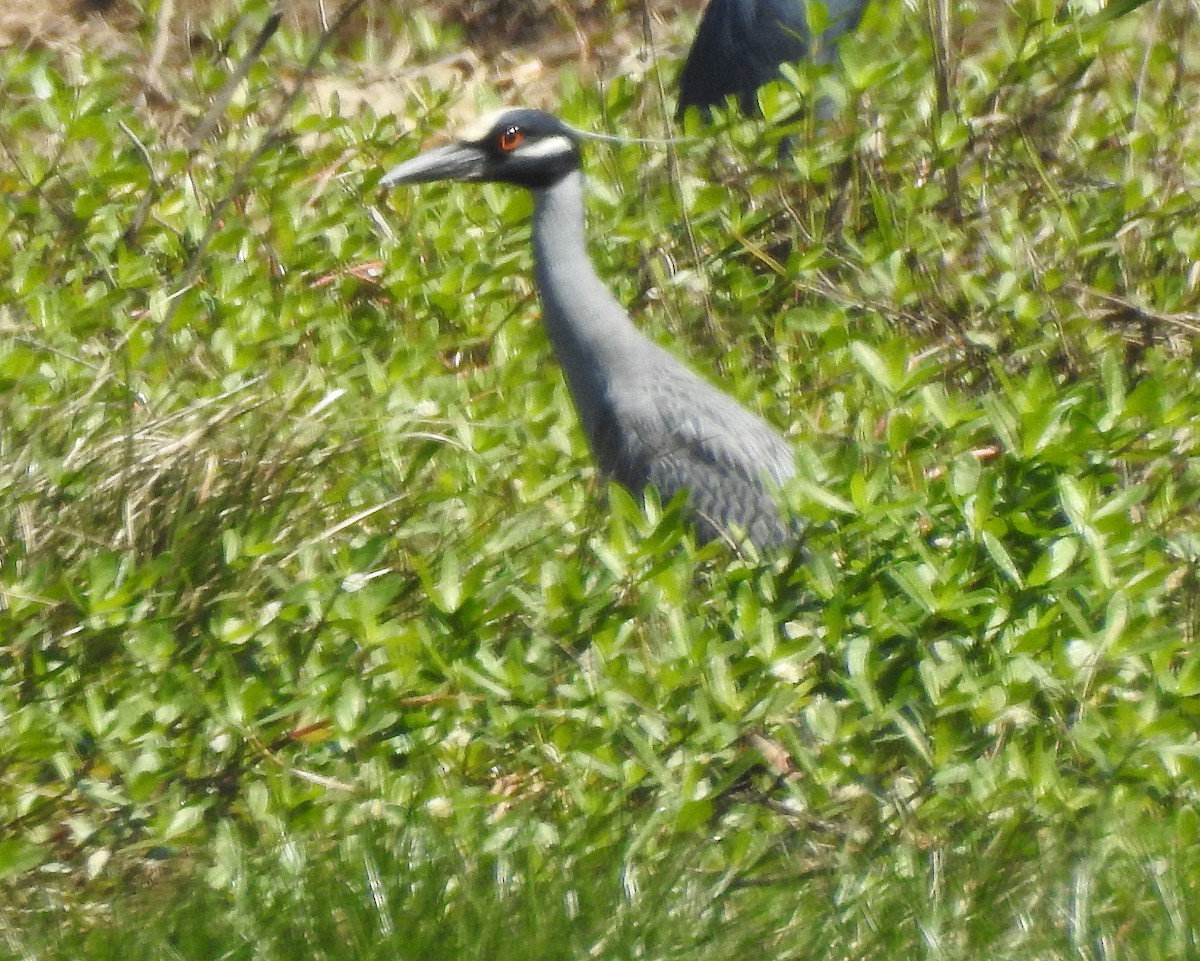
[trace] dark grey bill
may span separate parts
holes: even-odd
[[[427,151],[393,168],[380,180],[379,185],[384,188],[444,180],[467,181],[477,179],[483,173],[488,157],[480,147],[469,144],[453,143]]]

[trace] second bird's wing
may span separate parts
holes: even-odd
[[[757,113],[756,94],[758,88],[776,76],[780,63],[797,61],[808,54],[809,42],[803,0],[711,0],[705,10],[679,80],[680,95],[677,114],[679,120],[688,106],[697,106],[703,109],[721,105],[728,96],[736,96],[743,111],[750,114]]]
[[[798,62],[815,54],[820,62],[832,62],[836,54],[836,39],[857,27],[869,0],[826,0],[827,24],[815,51],[808,25],[807,0],[711,0],[704,12],[679,80],[678,121],[690,105],[706,109],[723,104],[727,96],[736,96],[744,113],[757,114],[756,90],[777,76],[781,64]]]

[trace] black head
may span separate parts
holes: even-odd
[[[389,171],[379,183],[384,187],[448,180],[510,183],[530,189],[545,189],[581,166],[580,134],[548,113],[528,108],[507,108],[481,118],[459,131],[452,143],[427,151]]]

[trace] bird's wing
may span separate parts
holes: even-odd
[[[736,95],[742,110],[748,113],[757,113],[755,97],[757,89],[777,74],[779,64],[798,60],[807,55],[809,40],[803,0],[711,0],[704,12],[679,80],[680,95],[677,120],[690,105],[705,108],[720,105],[730,95]]]
[[[679,120],[688,106],[706,108],[722,104],[727,96],[736,95],[743,111],[749,114],[757,113],[756,96],[757,89],[777,76],[780,64],[797,62],[814,54],[807,18],[807,0],[711,0],[705,10],[679,80],[680,96],[676,115]],[[833,61],[836,39],[857,26],[869,0],[827,0],[828,26],[820,40],[818,58],[825,63]]]
[[[703,540],[711,539],[735,527],[744,530],[760,548],[792,539],[791,527],[782,520],[776,490],[795,472],[794,453],[784,439],[756,416],[691,372],[669,369],[633,384],[625,383],[619,397],[610,398],[598,435],[596,454],[602,468],[625,487],[637,493],[647,486],[655,487],[664,503],[684,489]]]

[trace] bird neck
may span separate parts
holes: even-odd
[[[547,188],[534,190],[533,239],[537,284],[543,307],[545,326],[586,429],[591,433],[594,400],[600,396],[617,364],[626,367],[644,353],[645,338],[635,329],[628,315],[596,273],[586,248],[584,193],[584,176],[577,169]]]

